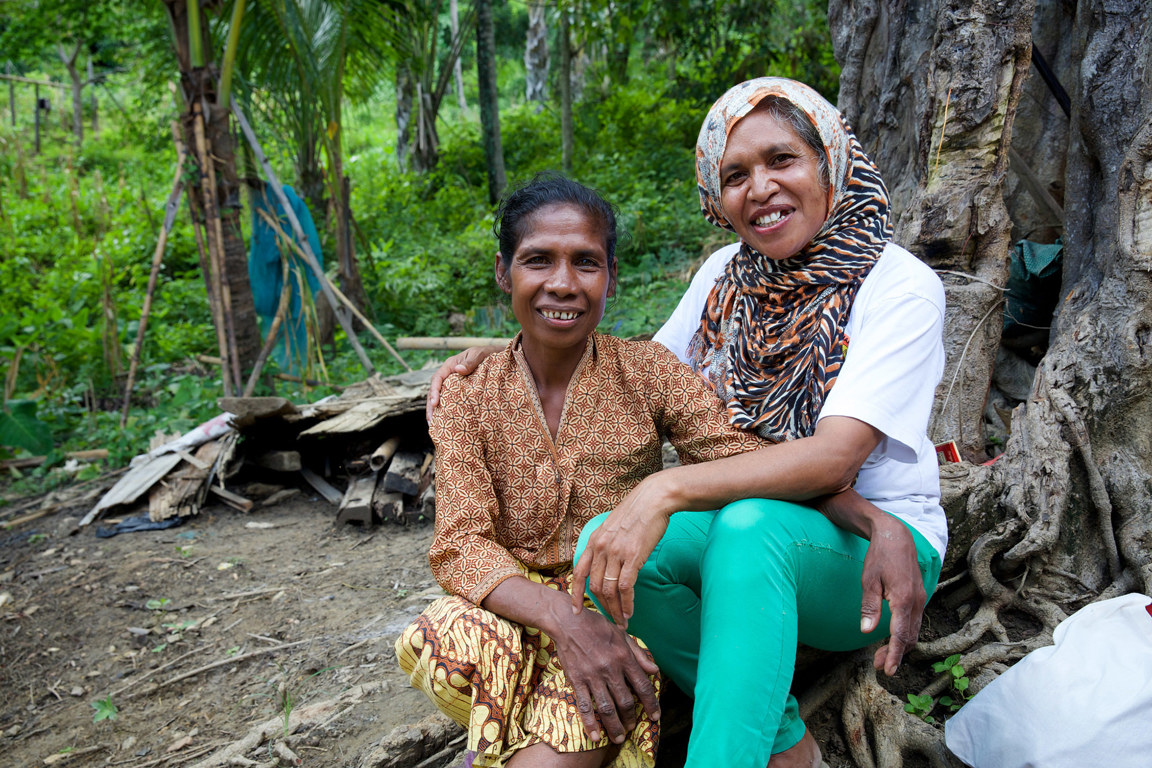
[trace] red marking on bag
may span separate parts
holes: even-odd
[[[1150,614],[1148,615],[1152,616],[1152,603],[1148,603],[1150,604],[1146,607],[1146,611]]]

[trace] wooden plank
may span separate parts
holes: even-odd
[[[372,499],[373,510],[382,521],[402,524],[406,522],[404,507],[405,500],[402,494],[394,492],[382,492],[378,491]]]
[[[396,343],[397,349],[422,350],[465,350],[472,347],[493,346],[507,346],[512,340],[507,338],[468,337],[399,337]]]
[[[433,480],[424,490],[421,494],[419,499],[418,506],[421,515],[427,520],[435,520],[435,484]]]
[[[407,452],[400,452],[394,456],[382,483],[384,491],[401,493],[410,496],[417,496],[420,490],[421,470],[424,460],[423,453]]]
[[[255,457],[255,462],[258,466],[278,472],[299,472],[302,468],[301,454],[297,451],[286,451],[269,451]]]
[[[209,491],[217,496],[228,505],[242,512],[248,512],[253,508],[254,502],[246,498],[228,490],[221,486],[213,484],[209,487]]]
[[[233,414],[236,423],[250,424],[257,419],[274,417],[298,413],[296,406],[290,401],[282,397],[224,397],[217,400],[218,407],[223,411]]]
[[[102,511],[114,506],[133,503],[182,461],[181,457],[173,452],[147,458],[129,470],[100,500],[81,520],[78,525],[82,527],[88,525],[99,516]]]
[[[317,474],[306,467],[302,467],[300,473],[308,483],[330,503],[334,505],[339,505],[343,496],[338,490]]]
[[[151,489],[149,493],[149,518],[154,521],[160,521],[175,516],[187,516],[197,514],[207,491],[206,484],[211,482],[211,471],[219,454],[223,447],[223,441],[218,440],[200,445],[190,463],[186,461],[166,476],[162,482]],[[175,455],[180,455],[184,451],[177,451]]]
[[[379,477],[378,472],[372,472],[352,479],[341,501],[337,516],[337,522],[342,523],[355,521],[370,526],[373,522],[373,497]]]

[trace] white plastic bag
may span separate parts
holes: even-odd
[[[1110,768],[1149,768],[1152,764],[1152,598],[1137,593],[1088,605],[1061,623],[1053,634],[1055,645],[1035,650],[974,696],[946,725],[947,748],[972,768],[1082,768],[1101,765]]]

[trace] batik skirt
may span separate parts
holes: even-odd
[[[605,736],[596,743],[585,735],[574,693],[558,660],[554,641],[539,630],[512,622],[457,596],[437,599],[401,635],[395,644],[398,661],[411,680],[440,710],[468,730],[468,750],[474,753],[474,767],[502,766],[518,750],[543,741],[559,752],[580,752],[609,747],[609,758],[604,764],[615,768],[649,768],[654,765],[660,725],[651,721],[637,703],[637,724],[622,745],[616,746]],[[526,570],[525,577],[559,591],[569,592],[572,576],[570,568],[553,576]],[[586,610],[595,610],[590,601],[586,601]]]

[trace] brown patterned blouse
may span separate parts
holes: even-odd
[[[448,378],[429,430],[436,444],[436,518],[430,561],[436,580],[447,590],[478,604],[503,580],[523,573],[518,563],[535,571],[570,566],[580,529],[591,518],[614,507],[640,480],[662,468],[661,445],[666,437],[686,464],[734,455],[765,445],[758,437],[730,426],[723,404],[699,376],[664,347],[654,342],[630,342],[595,333],[570,383],[555,443],[548,429],[533,379],[516,338],[510,347],[487,358],[471,376]]]

